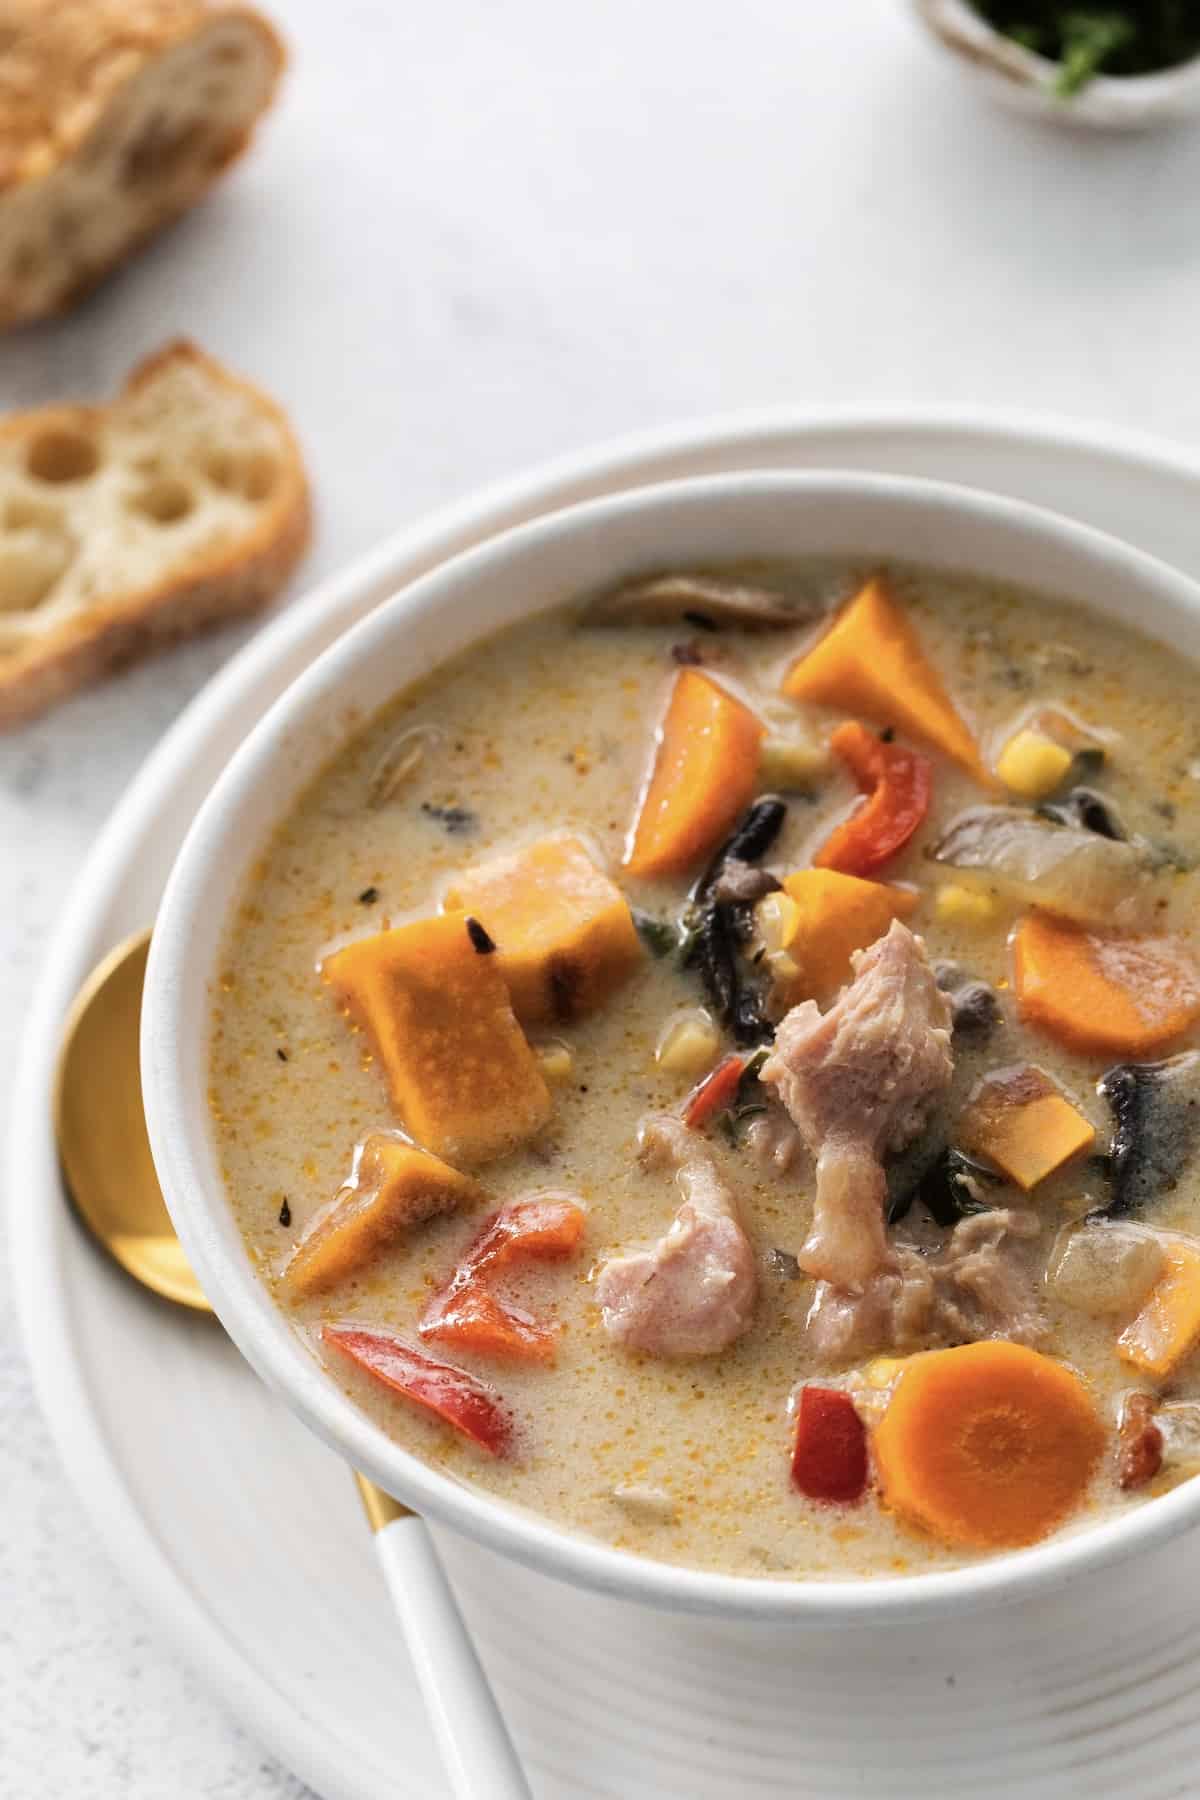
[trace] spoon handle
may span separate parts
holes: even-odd
[[[528,1783],[424,1521],[414,1513],[402,1512],[375,1528],[375,1546],[408,1646],[455,1800],[532,1800]]]

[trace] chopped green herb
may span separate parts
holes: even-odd
[[[766,1046],[761,1046],[747,1058],[741,1072],[732,1102],[719,1116],[718,1124],[730,1145],[737,1149],[742,1144],[745,1124],[754,1118],[766,1115],[769,1109],[759,1078],[759,1073],[770,1052]]]
[[[1115,53],[1135,39],[1137,28],[1130,17],[1116,12],[1080,12],[1063,15],[1061,30],[1060,74],[1054,89],[1060,97],[1067,98],[1077,93],[1109,63]]]
[[[367,906],[374,905],[377,901],[379,897],[379,889],[373,885],[367,887],[359,893],[358,898],[359,903]]]
[[[770,1053],[766,1046],[761,1046],[750,1055],[745,1064],[739,1081],[738,1094],[739,1102],[744,1103],[754,1094],[760,1091],[759,1074]]]
[[[633,909],[632,914],[634,926],[647,950],[656,958],[666,957],[679,946],[679,933],[672,923],[638,909]]]
[[[973,0],[974,8],[990,25],[1022,47],[1059,65],[1053,91],[1063,99],[1075,95],[1097,76],[1140,76],[1177,65],[1200,54],[1200,9],[1193,0],[1126,0],[1121,4],[1095,7],[1059,4],[1054,0]]]
[[[285,1228],[290,1227],[292,1218],[290,1206],[287,1198],[284,1197],[279,1212],[278,1219],[279,1225]]]
[[[678,937],[679,963],[683,967],[690,967],[695,958],[699,939],[699,930],[695,923],[685,923]]]

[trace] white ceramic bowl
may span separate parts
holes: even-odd
[[[792,1582],[723,1576],[639,1558],[574,1534],[437,1472],[395,1444],[351,1403],[273,1302],[249,1261],[223,1190],[206,1102],[210,996],[222,939],[258,849],[302,788],[358,725],[400,689],[497,628],[637,568],[755,556],[845,555],[857,563],[893,558],[1027,584],[1136,622],[1191,657],[1200,657],[1200,588],[1165,565],[1103,535],[1032,507],[942,484],[862,474],[749,472],[650,487],[561,511],[455,558],[379,607],[330,648],[282,696],[239,749],[205,802],[181,850],[162,902],[147,975],[142,1048],[144,1097],[156,1165],[182,1242],[224,1326],[252,1365],[338,1453],[402,1500],[504,1553],[561,1578],[657,1604],[735,1616],[813,1624],[863,1624],[962,1610],[1078,1577],[1196,1525],[1200,1518],[1200,1482],[1189,1483],[1123,1517],[961,1570],[886,1579]]]
[[[908,0],[915,17],[968,75],[975,77],[991,96],[1010,108],[1066,127],[1133,132],[1176,122],[1200,111],[1200,56],[1151,74],[1136,76],[1095,76],[1079,93],[1064,99],[1053,92],[1060,66],[1028,50],[996,30],[965,0]]]

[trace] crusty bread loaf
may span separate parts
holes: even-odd
[[[251,8],[192,0],[0,0],[0,328],[66,308],[141,242],[193,204],[243,148],[257,119],[271,100],[284,59],[282,44],[269,23]]]
[[[134,371],[120,395],[107,407],[60,406],[0,417],[0,726],[13,725],[113,666],[157,645],[264,604],[281,586],[307,544],[309,529],[308,489],[301,454],[283,412],[264,395],[188,343],[177,341],[150,357]]]

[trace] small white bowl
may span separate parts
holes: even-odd
[[[1200,658],[1200,588],[1163,564],[1108,537],[1031,506],[937,483],[862,474],[747,472],[646,488],[563,510],[460,555],[387,601],[339,640],[288,689],[237,751],[197,816],[169,879],[151,949],[143,1016],[142,1065],[145,1103],[156,1167],[185,1250],[228,1333],[257,1370],[335,1451],[400,1499],[495,1549],[552,1575],[602,1591],[680,1609],[825,1627],[925,1618],[1045,1590],[1195,1527],[1200,1518],[1200,1480],[1117,1518],[959,1571],[866,1580],[784,1581],[725,1576],[640,1558],[578,1535],[437,1471],[402,1449],[354,1405],[275,1304],[250,1262],[223,1189],[206,1098],[211,1004],[222,941],[261,845],[302,789],[353,730],[392,695],[494,630],[637,568],[745,557],[844,556],[858,564],[891,558],[1012,581],[1077,600],[1103,615],[1131,619],[1190,658]]]
[[[1098,76],[1070,98],[1061,98],[1053,92],[1060,65],[1029,51],[994,29],[966,0],[910,0],[915,17],[960,64],[974,74],[993,97],[1013,109],[1063,125],[1113,131],[1136,131],[1179,120],[1200,111],[1200,57],[1150,75],[1122,77]]]

